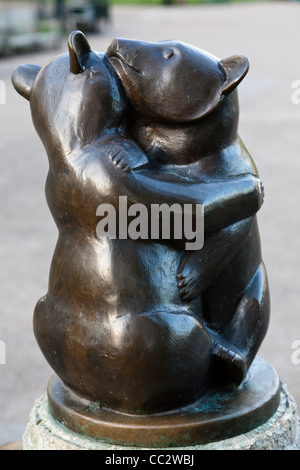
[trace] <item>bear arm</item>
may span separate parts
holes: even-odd
[[[126,178],[122,178],[124,185],[123,194],[127,194],[130,200],[143,204],[149,209],[152,204],[167,204],[170,206],[177,203],[181,205],[186,204],[192,204],[192,213],[193,217],[197,217],[196,204],[203,204],[205,221],[204,225],[205,237],[240,220],[253,216],[260,208],[263,200],[261,183],[259,179],[250,175],[224,182],[224,181],[213,183],[189,183],[164,181],[156,177],[158,176],[146,170],[139,170],[126,175]]]
[[[211,186],[208,196],[204,205],[204,214],[205,220],[204,233],[206,237],[221,229],[253,216],[257,213],[263,203],[264,193],[263,187],[261,181],[256,177],[252,175],[248,175],[244,177],[231,180],[224,183],[224,198],[221,193],[217,198]],[[222,186],[222,181],[218,184]]]
[[[253,216],[261,207],[263,200],[262,186],[260,180],[251,174],[225,181],[203,183],[178,181],[177,174],[173,174],[174,180],[164,181],[160,173],[146,169],[138,169],[134,171],[124,172],[112,164],[110,156],[111,145],[108,151],[102,147],[101,161],[103,169],[109,178],[111,183],[110,198],[107,202],[114,203],[121,196],[127,196],[129,204],[139,203],[145,205],[149,211],[152,204],[166,204],[170,206],[174,204],[192,204],[192,214],[194,218],[198,217],[197,204],[204,204],[205,237],[240,220]]]

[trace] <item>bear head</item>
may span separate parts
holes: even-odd
[[[69,53],[60,55],[42,68],[36,65],[21,65],[13,72],[12,81],[15,89],[30,102],[33,122],[38,133],[46,148],[50,153],[62,151],[67,154],[77,148],[94,141],[109,130],[120,125],[124,117],[127,101],[120,85],[118,76],[104,54],[92,51],[84,34],[79,31],[74,31],[69,37],[68,45]]]
[[[166,163],[183,165],[191,163],[209,155],[217,154],[237,141],[239,113],[237,86],[246,74],[249,67],[248,59],[243,56],[234,56],[221,61],[214,56],[202,50],[181,42],[172,41],[150,42],[122,39],[114,39],[105,53],[121,79],[125,92],[132,106],[132,121],[131,128],[135,139],[150,159]]]
[[[122,39],[114,39],[110,45],[106,53],[120,77],[127,95],[130,100],[144,117],[158,121],[179,123],[195,121],[202,118],[215,109],[225,95],[231,93],[245,76],[249,68],[249,63],[247,58],[243,56],[234,56],[221,61],[212,55],[202,50],[184,43],[175,41],[150,42]]]

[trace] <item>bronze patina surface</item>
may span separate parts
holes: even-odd
[[[12,80],[17,91],[30,102],[33,122],[47,152],[49,163],[46,191],[47,201],[59,233],[50,271],[48,293],[37,303],[34,314],[34,333],[43,354],[63,384],[58,399],[51,384],[48,395],[54,412],[59,418],[65,400],[72,428],[82,417],[71,410],[81,401],[82,409],[96,411],[95,438],[102,418],[125,415],[129,428],[114,427],[114,441],[126,443],[131,437],[123,430],[139,425],[160,415],[160,424],[170,416],[194,416],[195,403],[206,403],[207,397],[220,397],[219,408],[220,416],[228,416],[225,403],[229,394],[235,404],[247,404],[257,387],[263,385],[263,373],[256,374],[249,387],[245,378],[268,328],[270,306],[267,276],[262,258],[256,214],[263,202],[263,189],[254,163],[238,135],[239,112],[237,86],[248,72],[249,62],[243,55],[220,60],[200,49],[177,41],[151,43],[123,39],[113,40],[106,53],[92,51],[86,37],[78,30],[69,36],[68,51],[44,66],[22,65],[15,70]],[[171,206],[177,203],[183,210],[188,203],[192,208],[191,218],[196,221],[198,204],[204,204],[204,246],[200,249],[187,251],[185,233],[181,239],[157,237],[123,238],[117,230],[117,237],[99,238],[97,232],[99,204],[110,204],[119,216],[122,210],[120,200],[125,195],[129,209],[138,203],[150,211],[154,204]],[[210,424],[199,426],[186,440],[217,438],[219,426],[214,418]],[[278,393],[272,389],[272,400],[265,384],[267,406],[262,408],[267,416],[274,410]],[[145,440],[151,446],[150,428],[145,425]],[[159,424],[169,437],[173,439],[170,427]],[[244,427],[253,427],[253,415]],[[79,433],[89,428],[76,426]],[[153,430],[153,444],[157,443],[157,436]],[[98,418],[98,408],[106,412]],[[232,422],[239,422],[233,413]]]
[[[224,440],[247,432],[266,422],[276,412],[280,399],[280,383],[276,372],[268,363],[257,357],[251,367],[248,375],[238,390],[222,389],[211,391],[205,396],[193,404],[184,408],[167,413],[138,416],[134,415],[127,415],[93,405],[88,401],[83,405],[82,397],[78,397],[55,376],[49,381],[48,392],[50,410],[64,426],[77,433],[99,439],[104,442],[110,444],[144,447],[163,447],[190,446]]]

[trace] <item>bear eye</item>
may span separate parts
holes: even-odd
[[[174,50],[169,48],[163,50],[162,54],[165,59],[169,59],[174,56]]]

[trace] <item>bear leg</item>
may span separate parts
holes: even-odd
[[[268,284],[266,270],[262,261],[259,267],[248,286],[239,304],[235,314],[231,321],[219,338],[215,339],[213,347],[213,355],[217,361],[225,382],[238,386],[243,381],[267,331],[269,320],[270,302]]]

